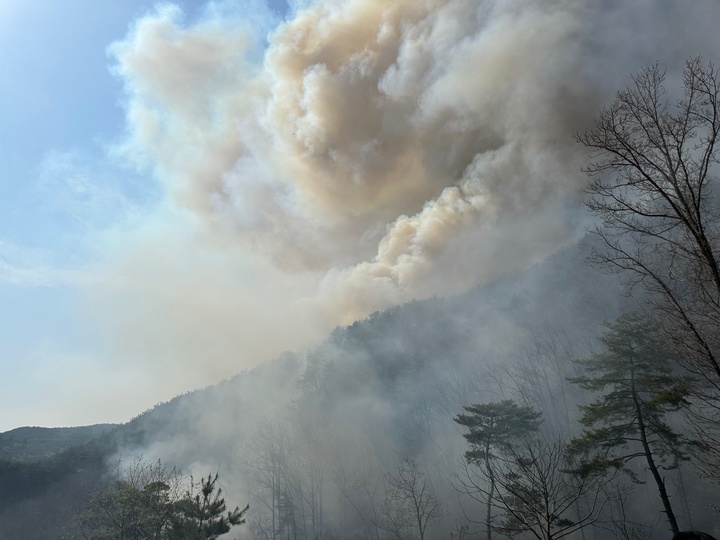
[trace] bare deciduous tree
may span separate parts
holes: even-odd
[[[581,475],[576,468],[580,463],[566,453],[564,441],[547,442],[541,439],[529,439],[519,444],[509,446],[504,457],[494,465],[497,496],[494,504],[504,512],[504,520],[495,528],[499,532],[510,536],[527,532],[539,540],[556,540],[567,537],[593,523],[600,517],[605,504],[610,498],[605,489],[610,477],[605,474],[588,471]]]
[[[609,269],[626,273],[630,286],[641,285],[649,294],[649,300],[675,345],[681,350],[684,366],[695,375],[693,417],[708,443],[717,442],[716,422],[720,401],[720,205],[716,195],[719,168],[717,142],[720,131],[720,75],[714,66],[695,58],[687,60],[683,73],[683,96],[672,102],[665,87],[666,73],[656,64],[643,69],[626,89],[618,92],[612,104],[602,110],[592,129],[577,135],[577,140],[596,153],[585,171],[592,177],[587,205],[603,222],[596,230],[604,247],[596,250],[591,259]]]
[[[385,481],[387,485],[387,499],[383,513],[383,518],[381,528],[398,540],[413,538],[424,540],[429,523],[440,515],[440,506],[432,491],[430,486],[415,460],[406,457],[398,466],[394,473],[386,475]]]
[[[168,469],[159,461],[150,464],[139,458],[123,469],[122,463],[118,461],[115,479],[104,489],[95,494],[88,503],[75,517],[75,527],[67,532],[64,538],[82,538],[86,539],[105,538],[134,538],[163,539],[172,513],[171,503],[179,499],[182,476],[175,468]]]

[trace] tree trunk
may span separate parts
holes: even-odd
[[[639,432],[644,453],[649,467],[657,486],[673,535],[678,534],[679,530],[675,516],[671,506],[669,497],[666,490],[664,480],[661,476],[654,462],[653,455],[648,443],[645,425],[638,395],[636,391],[634,374],[634,370],[631,370],[631,393],[637,416]]]
[[[485,449],[485,467],[490,481],[490,485],[486,505],[486,528],[487,540],[491,540],[492,536],[491,515],[492,517],[492,504],[495,488],[495,477],[491,466],[489,453],[490,449],[489,440]]]

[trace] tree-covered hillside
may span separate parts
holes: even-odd
[[[22,427],[0,434],[0,460],[25,461],[37,461],[51,457],[73,446],[78,446],[86,443],[113,429],[117,425],[111,424],[100,424],[89,426],[54,428],[32,427]]]
[[[24,463],[8,462],[0,472],[0,496],[5,504],[0,519],[0,536],[11,538],[51,538],[77,529],[76,518],[95,494],[116,482],[124,467],[138,460],[157,461],[200,477],[220,471],[228,507],[250,505],[245,524],[232,532],[242,538],[335,538],[439,538],[533,526],[532,516],[543,509],[533,505],[517,507],[525,518],[503,521],[501,504],[516,504],[496,493],[486,505],[487,471],[492,471],[496,490],[527,490],[516,475],[530,478],[548,466],[567,472],[563,448],[571,437],[582,437],[582,409],[593,397],[571,382],[582,375],[582,360],[602,350],[605,323],[638,306],[639,297],[626,297],[616,276],[600,273],[584,262],[595,242],[590,236],[529,269],[454,297],[415,301],[335,330],[325,341],[306,351],[289,352],[213,386],[179,396],[88,442],[47,459]],[[585,525],[602,518],[603,528],[582,529],[586,539],[616,538],[625,529],[624,538],[649,538],[664,531],[662,507],[655,499],[643,465],[627,464],[628,476],[612,473],[613,488],[586,454],[573,458],[577,468],[596,471],[577,486],[572,475],[553,479],[557,487],[575,493],[574,505],[550,521],[565,532],[574,530],[574,521]],[[490,468],[480,467],[469,457],[464,427],[454,421],[467,405],[509,402],[542,414],[536,441],[508,440],[494,450]],[[681,458],[661,472],[681,528],[693,526],[713,530],[713,489]],[[592,489],[607,498],[586,517],[579,515]],[[413,500],[422,502],[424,519],[412,521]],[[669,416],[672,425],[682,425],[681,416]],[[645,520],[627,518],[646,514]]]
[[[222,470],[232,504],[252,503],[248,521],[252,529],[269,518],[262,513],[265,481],[257,477],[269,446],[293,446],[294,465],[307,472],[321,465],[323,483],[335,484],[327,467],[335,467],[325,453],[358,451],[367,444],[380,444],[368,452],[385,454],[386,466],[391,472],[393,455],[409,456],[425,466],[430,455],[434,461],[431,478],[455,465],[463,453],[463,440],[451,419],[465,403],[513,397],[538,408],[550,408],[545,424],[559,430],[575,416],[573,396],[555,399],[564,382],[564,364],[572,355],[585,353],[604,320],[616,316],[625,301],[615,280],[591,270],[584,262],[587,240],[568,248],[535,267],[455,297],[415,301],[335,330],[324,342],[311,349],[286,354],[214,386],[188,393],[159,405],[98,438],[55,455],[22,463],[6,462],[0,474],[0,496],[5,503],[0,528],[14,527],[18,516],[44,508],[48,514],[72,515],[68,508],[80,506],[90,492],[108,480],[120,460],[127,463],[139,455],[180,466]],[[325,511],[327,527],[331,523],[336,509]],[[10,442],[22,430],[0,435]],[[46,521],[55,527],[61,516]],[[381,479],[385,473],[375,470],[371,474]],[[323,449],[314,447],[321,440]]]

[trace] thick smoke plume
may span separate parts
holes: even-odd
[[[127,93],[128,138],[120,151],[153,170],[172,196],[172,204],[189,211],[191,225],[153,229],[155,236],[125,258],[125,273],[139,286],[123,291],[119,317],[136,344],[155,339],[164,347],[175,334],[212,343],[221,364],[240,353],[267,354],[317,338],[331,326],[413,298],[454,293],[539,260],[576,237],[585,227],[580,201],[586,180],[580,169],[586,155],[572,138],[635,70],[654,60],[677,69],[688,55],[717,52],[716,32],[706,27],[719,18],[716,2],[669,3],[663,1],[615,2],[555,0],[320,0],[297,8],[265,37],[246,21],[213,12],[201,21],[186,25],[178,8],[165,6],[139,20],[127,38],[109,48]],[[148,321],[173,327],[161,339]]]

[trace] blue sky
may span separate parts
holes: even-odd
[[[137,18],[155,9],[155,2],[144,0],[36,0],[0,0],[0,157],[0,372],[0,431],[27,424],[66,425],[96,421],[120,421],[152,404],[154,398],[137,385],[138,401],[136,405],[98,407],[99,415],[89,412],[106,389],[102,378],[117,372],[109,371],[99,343],[103,338],[87,313],[87,282],[93,280],[93,268],[107,250],[109,230],[153,212],[166,194],[150,172],[139,172],[112,153],[126,131],[123,82],[112,72],[107,47],[125,37]],[[178,1],[188,22],[202,17],[208,7],[203,2]],[[283,1],[270,5],[279,14],[287,8]]]

